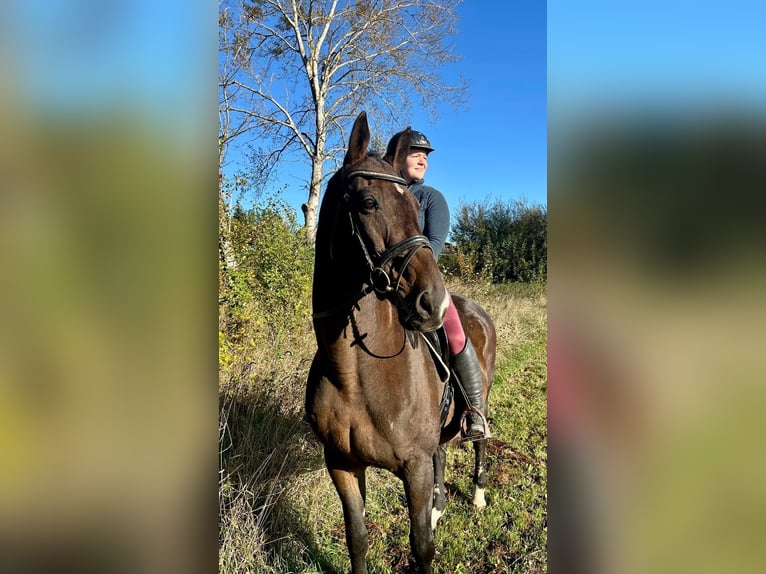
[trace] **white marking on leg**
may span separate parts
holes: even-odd
[[[437,525],[438,521],[443,514],[443,512],[435,508],[432,508],[432,516],[431,518],[432,530],[436,530]]]
[[[477,486],[474,493],[473,503],[476,508],[483,508],[487,506],[484,494],[485,489]]]

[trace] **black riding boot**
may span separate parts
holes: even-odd
[[[476,440],[490,437],[491,435],[486,419],[482,415],[484,408],[482,374],[476,351],[469,338],[463,350],[453,357],[453,367],[462,385],[469,403],[467,416],[468,428],[464,437],[469,440]]]

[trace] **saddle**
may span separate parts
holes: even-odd
[[[449,412],[450,405],[452,404],[454,397],[456,378],[450,364],[450,354],[446,330],[442,327],[432,332],[421,333],[426,342],[435,365],[441,381],[446,383],[444,389],[440,403],[440,423],[443,425]]]

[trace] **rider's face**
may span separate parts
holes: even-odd
[[[415,180],[423,179],[428,166],[428,152],[425,150],[417,148],[411,148],[401,172],[403,177],[409,183]]]

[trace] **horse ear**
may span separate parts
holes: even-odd
[[[409,152],[411,132],[411,128],[407,127],[406,129],[396,134],[388,146],[384,160],[391,164],[397,172],[399,172],[406,159]]]
[[[359,115],[354,123],[349,141],[348,149],[344,159],[343,166],[345,168],[363,159],[366,155],[370,139],[370,132],[366,116],[366,112],[362,111]]]

